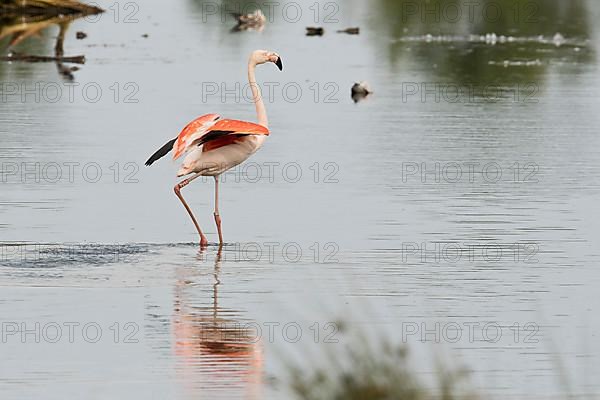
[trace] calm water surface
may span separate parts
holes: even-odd
[[[302,19],[294,23],[291,9],[284,15],[284,3],[267,14],[272,20],[262,32],[229,33],[233,20],[222,22],[212,3],[193,0],[166,3],[153,0],[131,5],[100,2],[109,11],[100,17],[74,21],[67,31],[66,55],[84,54],[88,60],[70,79],[60,74],[55,64],[1,63],[2,98],[0,108],[0,267],[2,337],[0,375],[1,398],[224,398],[287,398],[286,392],[272,378],[285,378],[283,366],[289,361],[307,365],[326,360],[326,351],[353,344],[337,327],[340,320],[374,338],[385,336],[408,344],[424,382],[432,378],[436,357],[471,370],[470,384],[478,391],[499,398],[598,395],[600,387],[594,378],[600,369],[598,301],[600,233],[597,204],[600,199],[598,31],[594,26],[600,11],[595,2],[535,2],[516,17],[509,2],[499,2],[507,15],[495,22],[480,17],[437,21],[407,12],[406,3],[389,1],[321,3],[317,24],[311,4],[301,5]],[[221,191],[221,211],[227,243],[220,255],[214,245],[199,253],[195,231],[172,191],[176,165],[166,158],[150,169],[142,166],[146,158],[196,116],[213,111],[231,118],[254,120],[255,110],[244,91],[247,55],[255,48],[275,49],[283,56],[284,73],[269,65],[257,69],[258,79],[274,89],[265,92],[272,133],[263,149],[246,164],[225,175]],[[212,217],[213,181],[196,181],[183,191],[212,242],[217,239]],[[14,47],[21,52],[51,55],[58,28],[52,27]],[[356,105],[349,96],[350,85],[366,78],[376,93]],[[304,37],[304,28],[320,24],[327,30],[323,37]],[[336,34],[334,30],[360,25],[360,36]],[[241,3],[224,1],[221,6],[234,11]],[[74,39],[78,29],[89,34],[85,40]]]

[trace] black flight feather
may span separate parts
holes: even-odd
[[[195,144],[199,146],[207,142],[221,137],[229,134],[234,132],[236,131],[215,130],[213,130],[202,136]]]
[[[154,162],[163,157],[171,151],[177,139],[177,138],[171,140],[164,145],[158,150],[146,161],[145,165],[148,166],[152,165]]]

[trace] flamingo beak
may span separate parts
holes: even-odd
[[[277,60],[275,63],[277,67],[278,67],[281,72],[283,68],[283,67],[281,59],[278,55]]]

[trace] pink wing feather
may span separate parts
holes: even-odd
[[[269,135],[269,130],[264,126],[257,124],[243,121],[227,119],[219,120],[220,116],[217,114],[207,114],[196,119],[189,123],[182,131],[179,135],[173,147],[174,154],[172,159],[176,159],[192,147],[194,147],[203,142],[207,151],[235,142],[237,135]],[[206,136],[217,131],[224,134],[214,138]],[[209,140],[203,141],[203,138]]]
[[[221,116],[217,114],[206,114],[188,123],[180,133],[177,138],[173,147],[173,158],[174,160],[181,156],[185,152],[186,152],[192,143],[197,139],[204,135],[216,122]]]

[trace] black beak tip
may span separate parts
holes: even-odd
[[[277,61],[275,63],[279,70],[282,71],[283,67],[282,62],[280,57],[278,57]]]

